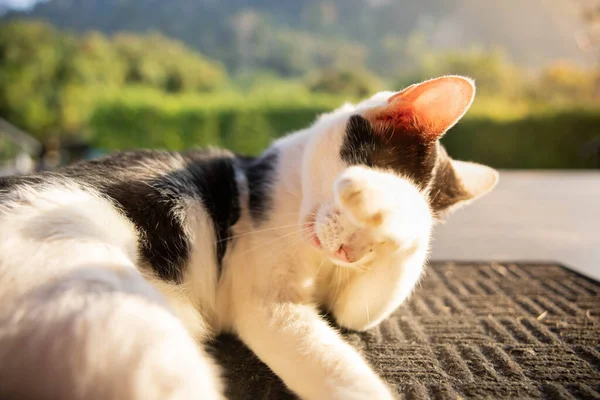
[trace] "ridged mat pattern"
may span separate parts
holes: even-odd
[[[416,294],[390,318],[377,327],[365,333],[345,332],[345,338],[364,354],[374,368],[397,392],[400,399],[493,398],[600,399],[600,284],[558,265],[505,264],[491,263],[435,263],[428,268],[428,272]],[[231,399],[294,399],[279,380],[243,344],[227,335],[216,342],[215,353],[225,370]]]

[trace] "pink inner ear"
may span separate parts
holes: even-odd
[[[376,119],[389,121],[405,131],[415,132],[430,140],[435,140],[440,137],[464,115],[473,100],[475,89],[471,81],[461,77],[450,76],[431,80],[420,84],[411,86],[403,91],[392,96],[388,101],[388,105]]]

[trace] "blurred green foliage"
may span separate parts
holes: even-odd
[[[34,132],[43,132],[61,124],[59,112],[61,100],[57,88],[65,78],[63,73],[64,69],[62,64],[68,51],[68,44],[65,36],[49,25],[41,23],[18,23],[14,22],[0,27],[0,57],[2,61],[0,73],[0,114],[12,122]]]
[[[209,60],[188,48],[180,42],[165,37],[158,33],[152,33],[147,35],[117,34],[112,39],[113,46],[119,59],[125,62],[125,84],[139,84],[161,89],[167,92],[174,93],[189,91],[197,91],[201,92],[213,90],[224,83],[225,75],[223,67],[216,62]]]
[[[50,135],[81,135],[97,101],[129,85],[136,84],[174,93],[211,91],[225,84],[227,77],[224,68],[217,62],[209,60],[178,42],[155,33],[144,35],[118,34],[110,38],[96,32],[78,36],[61,32],[45,22],[13,20],[0,25],[0,115],[41,138]]]
[[[209,102],[182,101],[157,94],[152,101],[149,96],[142,102],[121,99],[107,102],[98,107],[91,121],[95,145],[110,150],[121,150],[139,147],[154,147],[178,150],[208,145],[223,146],[235,151],[250,154],[258,154],[274,139],[294,130],[301,129],[311,124],[317,115],[328,111],[341,104],[341,99],[323,97],[314,99],[307,103],[298,100],[266,103],[252,99],[247,102],[231,97],[227,103],[213,104]],[[499,168],[597,168],[597,160],[586,153],[586,149],[600,133],[600,111],[596,109],[556,109],[540,106],[523,109],[519,112],[499,118],[476,106],[473,110],[442,139],[450,154],[456,158],[480,162]]]
[[[265,35],[258,43],[269,43],[263,47],[251,47],[244,65],[271,63],[268,70],[253,69],[227,72],[221,64],[191,50],[181,43],[156,33],[140,34],[120,33],[110,36],[95,32],[77,36],[58,30],[44,22],[14,20],[0,25],[0,116],[44,140],[58,136],[84,138],[96,147],[113,150],[147,147],[179,150],[192,147],[210,145],[223,146],[239,152],[257,154],[276,137],[311,124],[317,115],[330,110],[346,101],[356,101],[384,88],[385,79],[369,70],[359,49],[339,48],[349,44],[331,42],[317,45],[310,35],[298,36],[291,32],[276,38],[260,30],[260,16],[248,14],[238,23],[252,25],[251,35]],[[387,47],[405,52],[406,64],[387,89],[397,90],[416,82],[445,74],[463,74],[476,79],[478,96],[469,113],[443,140],[453,156],[507,168],[579,168],[598,167],[592,157],[594,142],[600,134],[600,107],[596,82],[600,79],[597,71],[560,62],[535,72],[518,69],[503,52],[479,50],[432,52],[416,36],[404,41],[388,40]],[[275,57],[268,62],[260,57]],[[266,48],[281,49],[273,53]]]
[[[92,135],[92,143],[96,146],[111,150],[120,150],[141,147],[166,148],[176,150],[206,145],[222,146],[241,153],[256,154],[265,149],[273,139],[286,133],[309,126],[318,114],[328,111],[340,103],[340,98],[324,95],[291,94],[265,98],[258,95],[247,95],[231,94],[227,96],[193,95],[187,96],[175,96],[148,89],[133,88],[98,104],[89,124]]]
[[[600,113],[598,109],[564,109],[558,110],[532,113],[520,118],[503,120],[477,115],[466,118],[454,127],[441,140],[453,158],[479,162],[498,168],[517,169],[561,169],[600,168],[599,157],[600,149],[596,140],[600,135]]]
[[[523,95],[524,81],[524,76],[515,66],[511,64],[506,55],[501,51],[485,51],[478,49],[473,49],[465,51],[425,52],[419,47],[411,51],[413,55],[413,67],[402,72],[402,76],[397,80],[397,86],[402,87],[437,76],[452,74],[464,75],[476,79],[478,95],[483,96],[496,96],[500,94],[506,97],[517,97]]]
[[[546,67],[541,73],[531,91],[534,98],[539,101],[543,99],[547,102],[555,104],[568,104],[596,101],[600,100],[598,89],[598,84],[600,81],[600,70],[596,71],[592,71],[564,62],[560,62]]]
[[[368,71],[360,67],[354,68],[331,68],[316,72],[308,78],[308,85],[311,90],[318,93],[334,93],[352,98],[363,98],[383,88],[379,79],[374,75]]]

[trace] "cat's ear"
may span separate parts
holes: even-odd
[[[391,124],[399,132],[413,133],[417,134],[426,141],[433,141],[438,139],[464,115],[472,103],[475,93],[475,85],[471,79],[459,76],[446,76],[412,85],[400,92],[395,94],[389,98],[386,105],[374,111],[371,117],[375,123]]]
[[[497,185],[499,178],[498,172],[492,168],[480,164],[454,160],[447,156],[441,144],[438,148],[438,152],[440,156],[436,170],[430,189],[430,199],[432,208],[437,216],[441,218],[453,211],[481,197],[489,192]]]
[[[488,193],[497,185],[499,178],[498,172],[492,168],[481,164],[471,162],[467,162],[455,160],[451,160],[452,167],[457,177],[468,197],[468,200],[474,200]]]

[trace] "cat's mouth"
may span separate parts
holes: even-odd
[[[316,227],[316,214],[312,212],[312,215],[307,221],[304,225],[305,230],[308,234],[309,241],[312,246],[322,252],[335,263],[343,265],[353,263],[349,259],[345,248],[343,244],[340,245],[338,249],[334,252],[329,251],[325,248],[323,246],[317,232]]]

